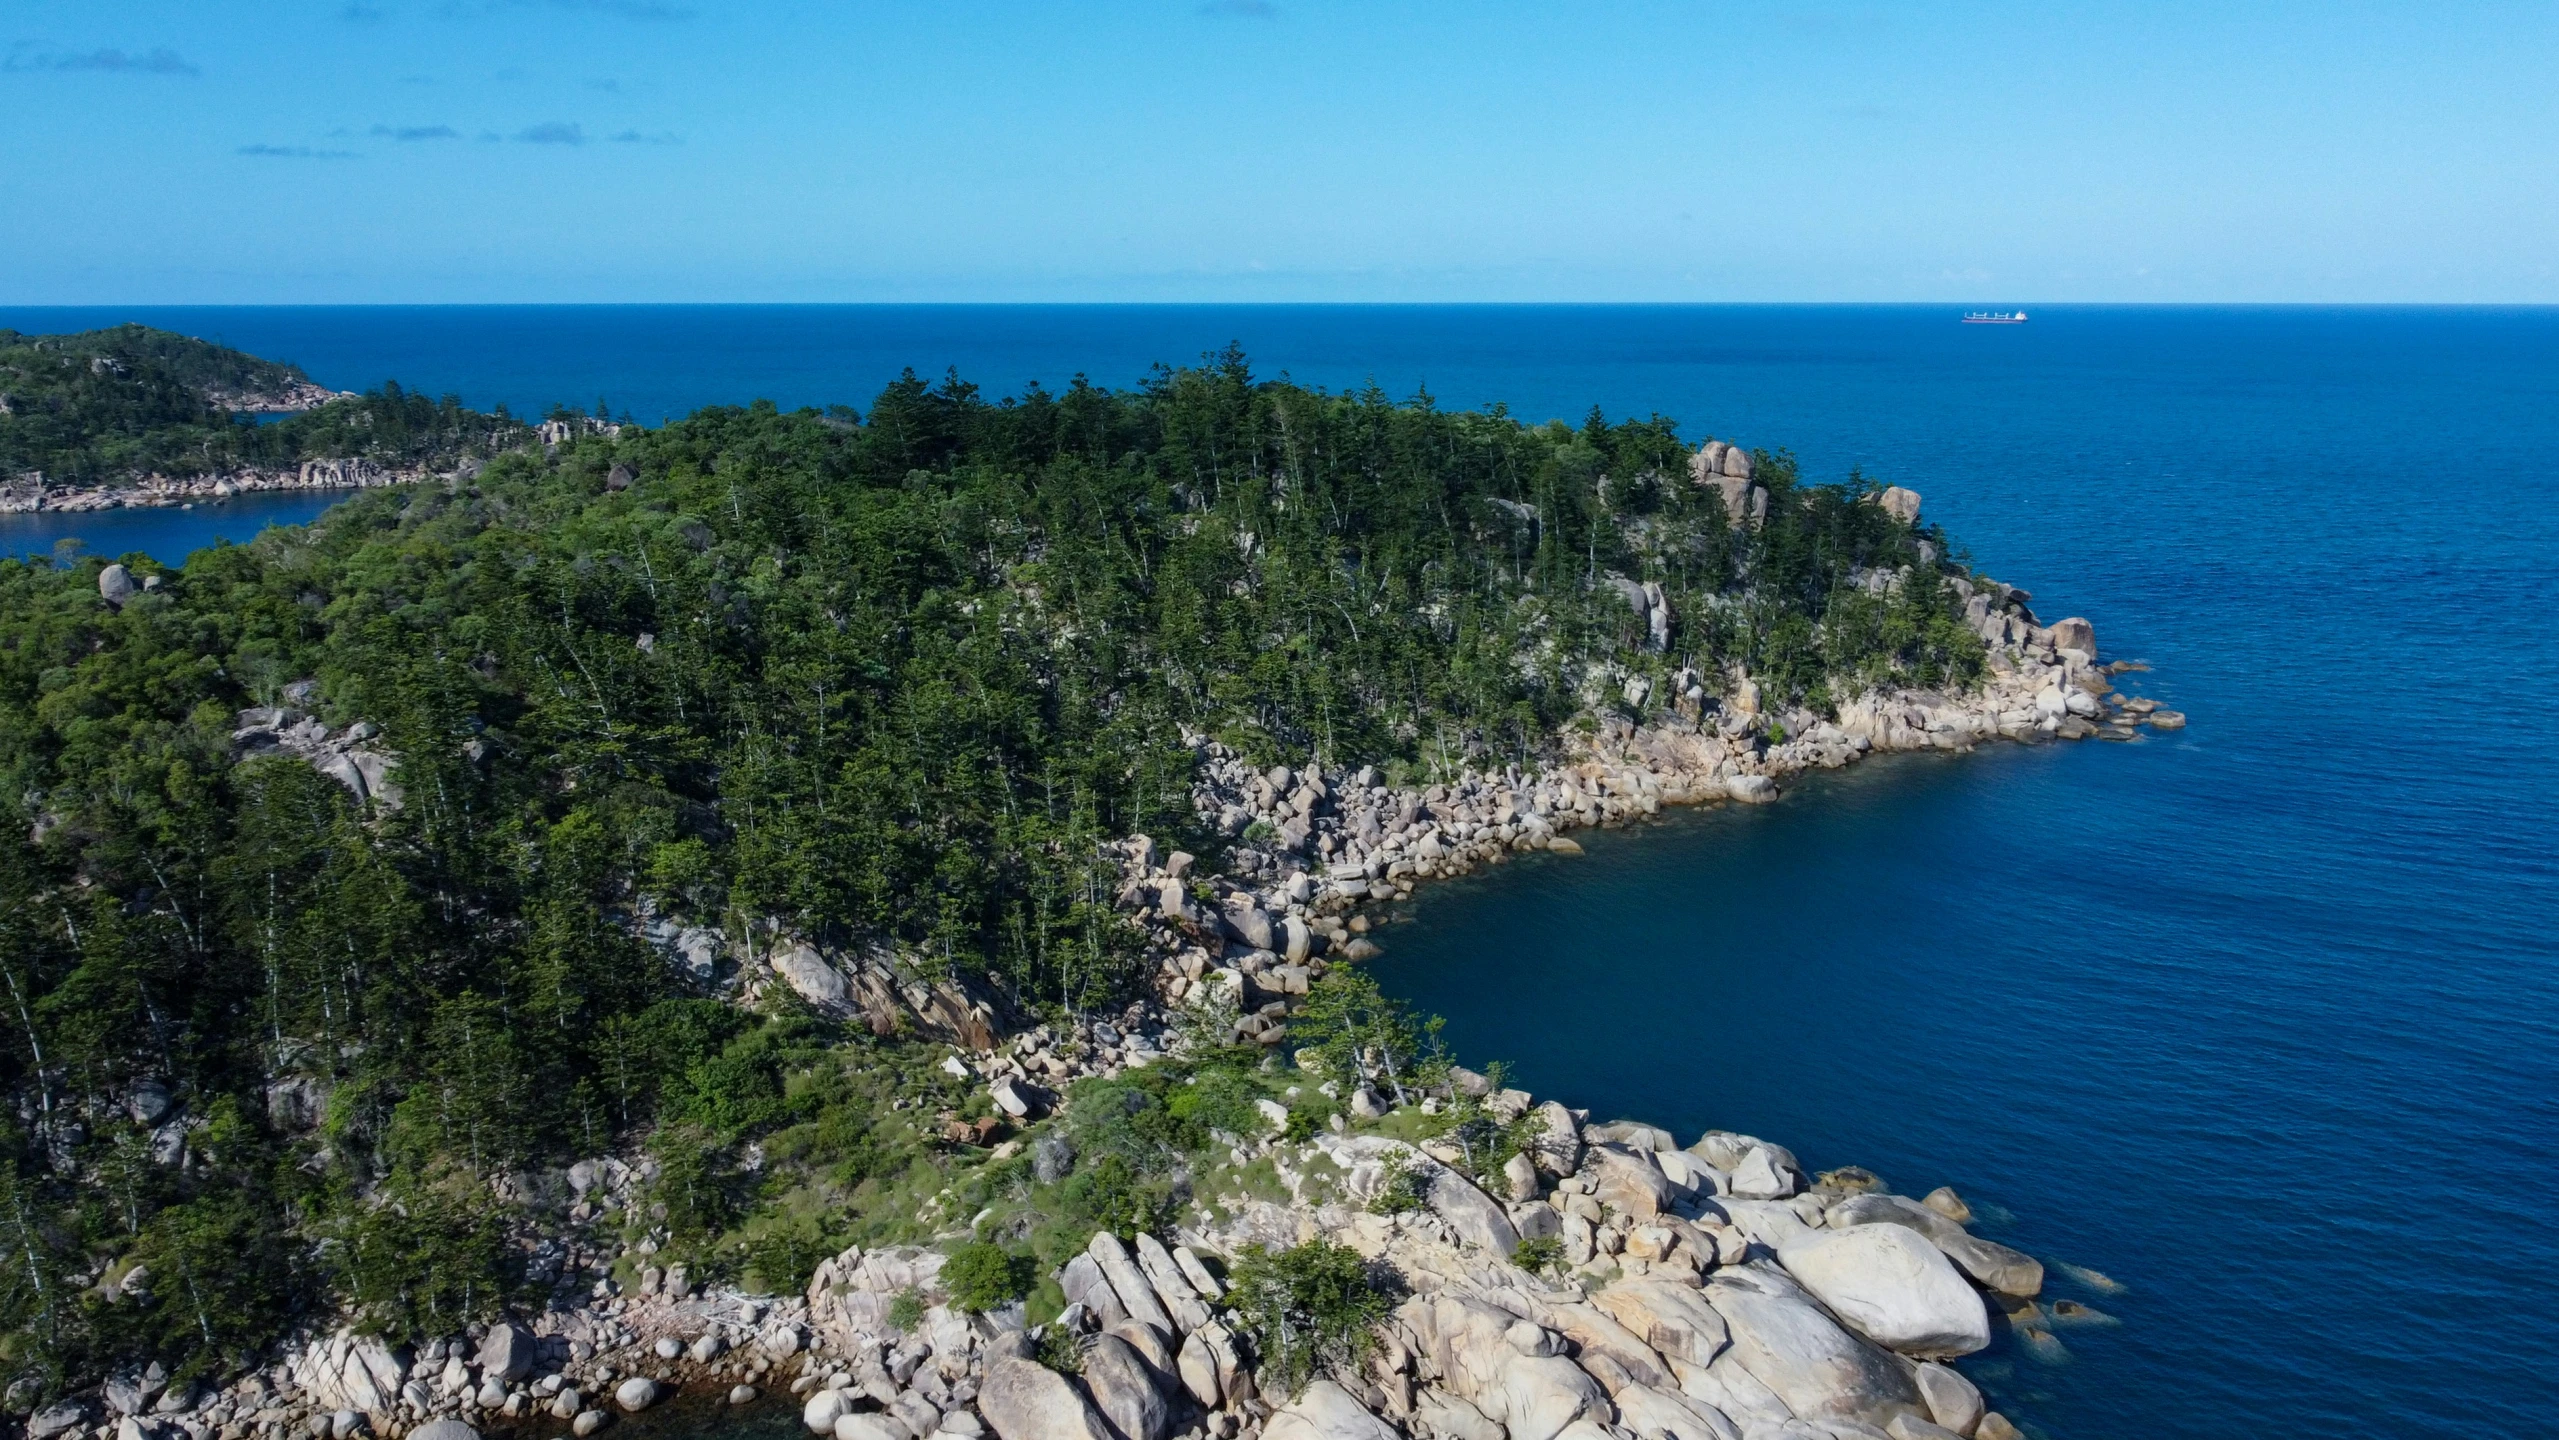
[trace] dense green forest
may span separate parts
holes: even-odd
[[[182,476],[290,466],[307,459],[362,457],[394,469],[482,454],[522,441],[525,429],[500,408],[494,416],[468,411],[454,395],[436,401],[389,384],[365,395],[330,399],[297,368],[139,324],[78,334],[31,336],[0,328],[0,481],[38,471],[52,487],[105,485],[151,473]],[[290,404],[297,412],[262,422],[254,410]]]
[[[1783,453],[1757,455],[1765,523],[1734,527],[1667,418],[1542,424],[1255,380],[1233,353],[1117,393],[1083,384],[992,402],[961,381],[898,380],[863,413],[752,407],[502,456],[470,480],[362,494],[317,524],[198,554],[180,572],[124,557],[157,587],[103,602],[99,564],[0,563],[0,776],[28,838],[0,854],[0,1076],[14,1103],[0,1123],[0,1356],[25,1395],[71,1383],[127,1356],[216,1371],[342,1303],[389,1330],[447,1327],[562,1275],[557,1247],[532,1241],[560,1197],[523,1177],[636,1144],[658,1161],[648,1214],[699,1267],[793,1285],[829,1244],[915,1227],[918,1197],[973,1171],[929,1117],[984,1106],[906,1039],[845,1032],[781,998],[755,1014],[722,1000],[638,934],[647,913],[751,938],[781,929],[846,945],[893,944],[908,965],[1001,992],[1022,1017],[1125,1000],[1142,975],[1098,842],[1137,831],[1214,856],[1187,798],[1188,730],[1272,759],[1386,763],[1407,777],[1538,756],[1592,704],[1625,705],[1621,674],[1746,667],[1774,697],[1819,708],[1847,687],[1900,675],[1961,684],[1982,654],[1937,586],[1853,586],[1852,571],[1940,563],[1944,544],[1864,502],[1867,484],[1805,485]],[[379,729],[402,799],[372,806],[293,756],[238,757],[235,712],[283,703]],[[1080,1214],[1146,1214],[1143,1165],[1078,1172]],[[1660,651],[1609,576],[1660,582],[1677,616]],[[1152,1090],[1113,1113],[1154,1114],[1176,1139],[1204,1123]]]

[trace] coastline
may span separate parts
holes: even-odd
[[[292,470],[246,470],[216,475],[174,477],[152,474],[125,485],[62,489],[16,485],[0,486],[0,514],[83,513],[130,508],[164,508],[219,502],[239,495],[294,491],[374,489],[443,477],[426,467],[386,468],[366,459],[305,461]]]
[[[1165,1315],[1183,1298],[1159,1269],[1189,1277],[1200,1259],[1328,1239],[1392,1267],[1409,1287],[1376,1371],[1319,1381],[1281,1410],[1236,1403],[1253,1385],[1220,1322],[1174,1326],[1181,1376],[1213,1437],[1464,1436],[1544,1436],[1631,1430],[1644,1438],[1760,1435],[2007,1439],[2022,1433],[1945,1361],[1983,1348],[2000,1329],[2031,1351],[2053,1346],[2052,1324],[2095,1315],[2071,1301],[2041,1308],[2042,1264],[1966,1229],[1972,1211],[1952,1190],[1897,1197],[1857,1166],[1809,1175],[1784,1145],[1717,1130],[1689,1145],[1639,1120],[1610,1121],[1458,1070],[1447,1094],[1389,1097],[1368,1084],[1320,1086],[1361,1121],[1298,1148],[1271,1137],[1237,1147],[1235,1161],[1267,1160],[1288,1188],[1286,1202],[1221,1194],[1204,1222],[1178,1228],[1171,1264],[1140,1266]],[[1707,701],[1689,675],[1673,714],[1649,726],[1606,717],[1562,763],[1532,775],[1461,776],[1454,785],[1390,789],[1372,772],[1255,772],[1230,750],[1202,739],[1194,805],[1229,834],[1271,833],[1277,855],[1242,851],[1237,875],[1190,876],[1191,857],[1129,840],[1119,903],[1150,925],[1158,941],[1160,1007],[1054,1039],[1037,1030],[974,1069],[1015,1119],[1035,1118],[1050,1087],[1143,1064],[1178,1028],[1172,1006],[1234,1004],[1237,1040],[1281,1046],[1288,1012],[1329,964],[1374,956],[1365,906],[1408,899],[1418,886],[1538,849],[1579,854],[1569,831],[1657,814],[1662,805],[1774,802],[1782,779],[1887,753],[2109,737],[2183,728],[2184,716],[2117,693],[2110,677],[2147,666],[2101,663],[2086,620],[2038,624],[2019,592],[1990,586],[1971,616],[1990,649],[1989,674],[1971,696],[1902,689],[1858,696],[1834,720],[1761,714],[1746,676],[1723,704]],[[1470,1101],[1509,1121],[1536,1120],[1535,1160],[1480,1184],[1461,1173],[1457,1147],[1379,1134],[1406,1102],[1427,1113]],[[807,1303],[826,1345],[854,1352],[895,1342],[878,1320],[892,1292],[852,1250],[812,1284]],[[1094,1332],[1118,1336],[1145,1300],[1122,1293],[1109,1235],[1058,1277]],[[1420,1176],[1421,1212],[1380,1216],[1377,1201],[1402,1172]],[[1530,1274],[1508,1257],[1530,1239],[1559,1244],[1562,1275]],[[1003,1440],[1049,1440],[1057,1431],[981,1406]],[[1021,1364],[996,1336],[970,1374]],[[910,1250],[872,1260],[909,1268],[938,1258]],[[1564,1362],[1523,1383],[1515,1373],[1538,1358]],[[1087,1386],[1103,1416],[1117,1418],[1102,1387]],[[1075,1398],[1042,1388],[1051,1408]]]
[[[1080,1384],[1039,1365],[1021,1306],[972,1317],[948,1303],[936,1250],[911,1246],[852,1248],[821,1264],[803,1296],[698,1291],[639,1247],[630,1291],[605,1281],[588,1303],[405,1353],[341,1330],[289,1354],[280,1396],[230,1398],[222,1440],[282,1436],[325,1420],[333,1436],[453,1421],[566,1422],[581,1436],[687,1388],[747,1405],[787,1385],[810,1432],[848,1440],[1144,1440],[1387,1440],[1402,1433],[1456,1440],[1739,1440],[1746,1436],[2004,1440],[2021,1433],[1947,1363],[2008,1330],[2030,1347],[2051,1341],[2038,1261],[1970,1233],[1960,1196],[1895,1197],[1855,1166],[1811,1176],[1781,1143],[1714,1130],[1687,1147],[1650,1124],[1611,1121],[1456,1070],[1443,1094],[1391,1097],[1366,1083],[1319,1085],[1350,1114],[1302,1144],[1272,1134],[1234,1142],[1235,1166],[1269,1165],[1286,1197],[1218,1193],[1162,1241],[1101,1234],[1055,1277],[1069,1305],[1056,1322],[1085,1355]],[[1204,819],[1240,839],[1233,873],[1203,875],[1141,836],[1122,843],[1121,908],[1146,926],[1158,958],[1156,998],[1109,1022],[1000,1035],[961,994],[930,998],[868,961],[780,944],[738,998],[780,982],[823,1009],[920,1025],[955,1041],[945,1067],[964,1067],[1014,1122],[1036,1126],[1074,1080],[1143,1066],[1184,1046],[1184,1012],[1233,1005],[1232,1039],[1280,1047],[1288,1015],[1325,968],[1375,955],[1367,908],[1528,850],[1579,852],[1571,831],[1656,814],[1663,805],[1773,802],[1783,779],[1885,753],[2131,734],[2184,722],[2116,696],[2084,620],[2041,626],[2011,593],[1978,616],[1993,662],[1974,695],[1898,690],[1858,697],[1833,720],[1761,713],[1746,677],[1712,702],[1692,683],[1653,724],[1605,718],[1555,767],[1391,788],[1372,771],[1260,770],[1203,736],[1192,800]],[[1261,1393],[1251,1352],[1222,1313],[1219,1271],[1253,1245],[1284,1247],[1322,1238],[1392,1268],[1404,1288],[1376,1363],[1285,1396]],[[1496,1180],[1471,1180],[1446,1142],[1395,1138],[1399,1113],[1469,1105],[1539,1132]],[[582,1198],[632,1194],[647,1166],[604,1159],[571,1168],[566,1183]],[[1511,1261],[1526,1240],[1553,1246],[1559,1265],[1532,1273]],[[1382,1214],[1378,1201],[1404,1175],[1418,1182],[1419,1204]]]
[[[564,1422],[580,1436],[695,1387],[724,1387],[735,1405],[787,1384],[810,1431],[843,1440],[1014,1440],[1505,1440],[1743,1440],[1749,1436],[2004,1440],[2019,1432],[1946,1362],[1989,1345],[1996,1329],[2050,1340],[2040,1262],[1970,1233],[1960,1196],[1895,1197],[1855,1166],[1812,1176],[1781,1143],[1715,1130],[1689,1144],[1638,1120],[1609,1120],[1457,1068],[1430,1093],[1387,1075],[1330,1075],[1298,1052],[1328,1127],[1301,1134],[1287,1096],[1259,1101],[1274,1133],[1236,1137],[1164,1241],[1102,1233],[1053,1277],[1066,1311],[1038,1328],[1019,1303],[977,1316],[954,1307],[933,1248],[855,1246],[819,1264],[804,1296],[698,1289],[645,1238],[621,1250],[587,1298],[408,1349],[341,1328],[287,1345],[280,1362],[207,1396],[147,1376],[106,1386],[107,1418],[84,1396],[38,1412],[29,1440],[91,1432],[105,1440],[198,1440],[414,1434],[469,1440],[468,1426]],[[1232,844],[1220,874],[1141,835],[1117,843],[1118,909],[1143,930],[1155,966],[1150,996],[1117,1015],[1003,1034],[988,1003],[956,983],[922,986],[885,955],[842,956],[784,935],[752,956],[733,998],[751,1006],[778,983],[823,1012],[950,1041],[943,1064],[1027,1132],[1058,1111],[1066,1087],[1180,1054],[1208,1022],[1274,1056],[1320,976],[1377,954],[1369,908],[1526,851],[1580,852],[1572,831],[1657,814],[1663,805],[1773,803],[1786,779],[1882,753],[2136,735],[2184,718],[2116,692],[2086,620],[2040,623],[2012,588],[1950,578],[1988,652],[1982,684],[1969,695],[1903,688],[1854,696],[1832,718],[1765,708],[1750,677],[1669,673],[1666,706],[1646,712],[1656,680],[1618,670],[1597,679],[1641,719],[1600,707],[1554,765],[1397,786],[1366,766],[1256,767],[1208,736],[1192,736],[1194,810]],[[1322,1239],[1393,1272],[1399,1289],[1377,1363],[1317,1380],[1296,1396],[1262,1393],[1251,1348],[1223,1311],[1220,1271],[1248,1254]],[[556,1176],[581,1218],[640,1199],[650,1161],[585,1160]],[[1463,1111],[1534,1131],[1535,1140],[1489,1174],[1421,1118]],[[575,1231],[526,1235],[539,1270],[558,1279],[589,1238]],[[1080,1385],[1032,1358],[1042,1334],[1084,1357]],[[722,941],[685,931],[653,939],[683,949]],[[946,1189],[918,1218],[956,1220]],[[265,488],[316,488],[310,466]],[[1866,578],[1877,589],[1910,582],[1908,571]],[[937,1245],[973,1235],[969,1221],[935,1235]]]

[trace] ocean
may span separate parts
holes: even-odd
[[[2003,1342],[1964,1366],[2030,1433],[2071,1436],[2539,1433],[2554,1424],[2552,1373],[2538,1325],[2559,1245],[2545,1212],[2559,1174],[2559,718],[2538,688],[2559,668],[2551,592],[2559,566],[2559,309],[2033,308],[2027,326],[1962,327],[1954,307],[720,307],[7,310],[0,325],[51,331],[138,318],[301,363],[327,385],[402,384],[520,410],[604,404],[650,422],[709,403],[866,404],[901,367],[961,373],[997,395],[1082,374],[1114,387],[1238,340],[1261,373],[1545,417],[1666,413],[1687,432],[1791,450],[1816,480],[1863,472],[1916,490],[1983,571],[2032,591],[2039,614],[2091,618],[2106,656],[2151,662],[2131,686],[2191,715],[2190,729],[2139,741],[1890,759],[1804,782],[1773,808],[1681,815],[1426,891],[1382,937],[1381,979],[1446,1025],[1454,1049],[1601,1115],[1753,1131],[1793,1147],[1811,1167],[1863,1164],[1909,1194],[1951,1183],[1985,1216],[1984,1231],[2055,1264],[2052,1290],[2114,1321],[2064,1327],[2048,1353]],[[106,544],[175,558],[204,534],[205,511],[153,512]],[[0,549],[46,549],[58,536],[7,529]]]

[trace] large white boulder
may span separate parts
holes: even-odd
[[[1711,1366],[1701,1367],[1673,1360],[1682,1395],[1723,1415],[1749,1432],[1762,1424],[1782,1424],[1794,1421],[1792,1410],[1770,1389],[1744,1369],[1732,1350],[1726,1349]]]
[[[1034,1361],[1001,1354],[990,1361],[976,1401],[978,1412],[1002,1440],[1118,1440],[1075,1384]]]
[[[2092,656],[2096,650],[2091,622],[2081,617],[2069,617],[2055,621],[2050,628],[2052,644],[2056,650],[2077,650]]]
[[[1718,1270],[1703,1290],[1709,1302],[1730,1326],[1732,1357],[1747,1375],[1771,1392],[1795,1417],[1856,1419],[1879,1425],[1898,1413],[1920,1414],[1919,1396],[1905,1369],[1891,1355],[1842,1328],[1796,1282],[1758,1262]]]
[[[1559,1356],[1523,1356],[1515,1354],[1503,1364],[1497,1392],[1502,1412],[1497,1418],[1505,1424],[1511,1440],[1552,1440],[1574,1422],[1589,1416],[1604,1420],[1612,1413],[1608,1399],[1599,1383],[1569,1359]]]
[[[823,1388],[813,1392],[803,1404],[803,1424],[814,1435],[831,1435],[837,1419],[849,1411],[852,1392],[835,1388]]]
[[[1652,1151],[1652,1159],[1674,1186],[1680,1187],[1690,1195],[1712,1196],[1722,1194],[1729,1188],[1730,1178],[1721,1171],[1687,1151],[1671,1148],[1660,1148]]]
[[[1450,1287],[1435,1294],[1413,1296],[1397,1308],[1396,1317],[1405,1333],[1412,1335],[1430,1362],[1423,1373],[1437,1373],[1441,1386],[1497,1423],[1509,1423],[1508,1404],[1501,1387],[1506,1371],[1524,1360],[1506,1337],[1518,1317],[1465,1288]]]
[[[1898,1225],[1924,1236],[1977,1285],[2005,1294],[2029,1299],[2040,1293],[2044,1277],[2042,1264],[2031,1256],[2007,1246],[1970,1234],[1960,1223],[1928,1205],[1890,1194],[1866,1194],[1849,1198],[1831,1209],[1826,1221],[1835,1228],[1880,1223]]]
[[[1988,1315],[1982,1300],[1939,1250],[1919,1234],[1896,1225],[1876,1224],[1818,1233],[1780,1250],[1779,1259],[1791,1275],[1849,1325],[1876,1342],[1907,1355],[1943,1358],[1973,1353],[1989,1343]]]
[[[1582,1158],[1583,1144],[1578,1123],[1571,1111],[1559,1102],[1550,1100],[1539,1105],[1540,1132],[1531,1146],[1537,1167],[1544,1172],[1561,1177],[1574,1174]]]
[[[1107,1231],[1097,1231],[1088,1245],[1087,1253],[1095,1262],[1129,1318],[1151,1325],[1168,1334],[1176,1333],[1173,1321],[1152,1285],[1121,1241]]]
[[[1605,1310],[1590,1304],[1563,1304],[1544,1307],[1539,1320],[1572,1342],[1574,1355],[1613,1393],[1627,1383],[1671,1388],[1677,1383],[1651,1345]]]
[[[1210,1311],[1170,1251],[1153,1235],[1141,1233],[1134,1240],[1135,1259],[1160,1300],[1177,1324],[1180,1333],[1190,1333],[1209,1321]]]
[[[1169,1431],[1170,1407],[1155,1382],[1150,1367],[1135,1348],[1120,1334],[1105,1334],[1092,1340],[1083,1353],[1082,1378],[1098,1409],[1123,1440],[1163,1440]]]
[[[1645,1440],[1740,1440],[1743,1430],[1714,1406],[1676,1392],[1641,1384],[1625,1386],[1613,1397],[1619,1413],[1618,1425]]]
[[[769,966],[810,1004],[824,1011],[839,1012],[848,1006],[849,989],[845,976],[825,960],[814,947],[802,941],[795,941],[776,948],[769,958]]]
[[[1748,804],[1772,803],[1779,797],[1775,781],[1764,775],[1738,774],[1725,778],[1726,795],[1736,802]]]
[[[1184,1387],[1198,1404],[1205,1409],[1216,1409],[1222,1403],[1222,1389],[1216,1355],[1203,1333],[1196,1331],[1185,1339],[1176,1361],[1177,1375]]]
[[[1485,1416],[1475,1406],[1433,1385],[1418,1391],[1415,1400],[1415,1418],[1421,1431],[1446,1440],[1506,1440],[1506,1433],[1501,1425]]]
[[[522,1379],[535,1368],[539,1342],[530,1331],[511,1322],[502,1321],[489,1326],[478,1352],[478,1362],[484,1375],[508,1384]]]
[[[1708,1365],[1732,1341],[1728,1324],[1698,1289],[1657,1279],[1638,1278],[1607,1287],[1593,1296],[1593,1303],[1616,1319],[1620,1325],[1664,1356],[1699,1366]]]
[[[1591,1146],[1588,1158],[1596,1180],[1596,1197],[1607,1207],[1640,1218],[1649,1218],[1669,1209],[1681,1195],[1648,1153],[1627,1149],[1619,1145],[1603,1143]]]
[[[1320,1378],[1310,1383],[1303,1394],[1271,1415],[1263,1429],[1264,1440],[1401,1440],[1396,1430],[1371,1413],[1335,1381]]]
[[[1789,1166],[1780,1161],[1770,1146],[1753,1145],[1744,1154],[1733,1172],[1731,1193],[1745,1199],[1775,1199],[1794,1194],[1795,1182]]]
[[[1230,934],[1252,949],[1268,951],[1275,949],[1273,925],[1270,917],[1250,896],[1239,895],[1231,898],[1223,917]]]
[[[1462,1240],[1508,1258],[1520,1239],[1504,1207],[1452,1168],[1402,1142],[1379,1136],[1345,1137],[1319,1137],[1317,1143],[1346,1172],[1366,1163],[1398,1158],[1408,1165],[1426,1203]]]
[[[1927,1408],[1937,1424],[1962,1435],[1971,1435],[1985,1412],[1985,1403],[1980,1391],[1965,1377],[1948,1367],[1934,1362],[1923,1362],[1917,1366],[1915,1378]]]

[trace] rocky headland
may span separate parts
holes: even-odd
[[[244,468],[221,473],[174,476],[151,473],[117,485],[53,486],[41,476],[24,476],[0,486],[0,513],[87,512],[125,508],[160,508],[219,502],[243,494],[319,490],[363,490],[452,476],[421,467],[389,468],[364,458],[309,460],[283,469]]]
[[[1333,1074],[1287,1046],[1292,1016],[1330,968],[1373,956],[1378,912],[1419,885],[1537,851],[1579,854],[1573,831],[1653,817],[1666,805],[1773,803],[1796,775],[1897,752],[2131,737],[2185,720],[2118,689],[2086,620],[2038,621],[2022,590],[1949,578],[1989,653],[1986,681],[1970,694],[1898,688],[1850,698],[1832,717],[1763,708],[1751,677],[1677,674],[1669,718],[1637,726],[1600,701],[1558,764],[1399,787],[1368,766],[1256,767],[1214,740],[1193,736],[1195,810],[1232,844],[1222,873],[1140,835],[1118,844],[1118,908],[1143,926],[1155,959],[1153,996],[1110,1018],[1008,1031],[1000,1006],[960,985],[921,982],[888,954],[843,954],[786,934],[744,950],[729,992],[743,1004],[780,985],[822,1012],[942,1038],[945,1070],[982,1088],[1018,1135],[990,1153],[1057,1164],[1048,1129],[1076,1080],[1150,1066],[1203,1043],[1260,1045],[1287,1088],[1259,1102],[1260,1132],[1220,1137],[1227,1159],[1167,1235],[1102,1233],[1051,1278],[1064,1309],[1034,1325],[1022,1304],[963,1311],[933,1247],[850,1248],[819,1265],[805,1293],[772,1297],[698,1286],[654,1251],[571,1230],[537,1247],[561,1298],[541,1314],[401,1347],[343,1328],[310,1334],[266,1368],[210,1391],[144,1371],[36,1413],[29,1440],[228,1440],[571,1431],[580,1437],[687,1390],[731,1404],[792,1403],[812,1434],[843,1440],[1095,1440],[1927,1440],[2020,1435],[1951,1364],[2009,1330],[2032,1350],[2074,1306],[2039,1306],[2044,1266],[1971,1230],[1972,1211],[1949,1189],[1909,1199],[1855,1167],[1811,1174],[1783,1144],[1719,1130],[1689,1142],[1639,1121],[1609,1121],[1458,1068],[1430,1087]],[[1356,1250],[1397,1297],[1366,1360],[1288,1392],[1267,1381],[1226,1285],[1247,1252],[1321,1239]],[[295,754],[370,802],[398,804],[391,757],[366,748],[370,726],[330,732],[290,705],[240,715],[240,755]],[[1458,1148],[1415,1121],[1460,1107],[1536,1135],[1493,1176],[1471,1175]],[[577,1220],[629,1203],[654,1163],[634,1155],[585,1161],[561,1174]],[[720,971],[730,943],[719,934],[650,921],[649,935],[704,976]],[[952,1215],[937,1240],[968,1240],[979,1222]],[[1753,505],[1745,468],[1730,486],[1735,514]],[[1919,497],[1896,489],[1878,502],[1915,516]],[[1866,577],[1877,589],[1914,582],[1907,571]],[[1301,1095],[1323,1124],[1292,1124]]]
[[[433,464],[384,464],[369,457],[314,458],[283,467],[244,466],[225,470],[175,475],[152,472],[113,484],[66,486],[51,484],[43,474],[31,472],[0,482],[0,513],[85,512],[126,508],[160,508],[219,502],[241,495],[274,492],[330,490],[356,491],[428,482],[467,483],[486,463],[478,457],[464,457]],[[583,436],[615,436],[621,425],[582,417],[546,420],[525,430],[528,448],[538,446],[548,453]],[[616,476],[615,488],[626,488],[633,477],[626,471]],[[332,392],[323,392],[326,399],[343,398]]]

